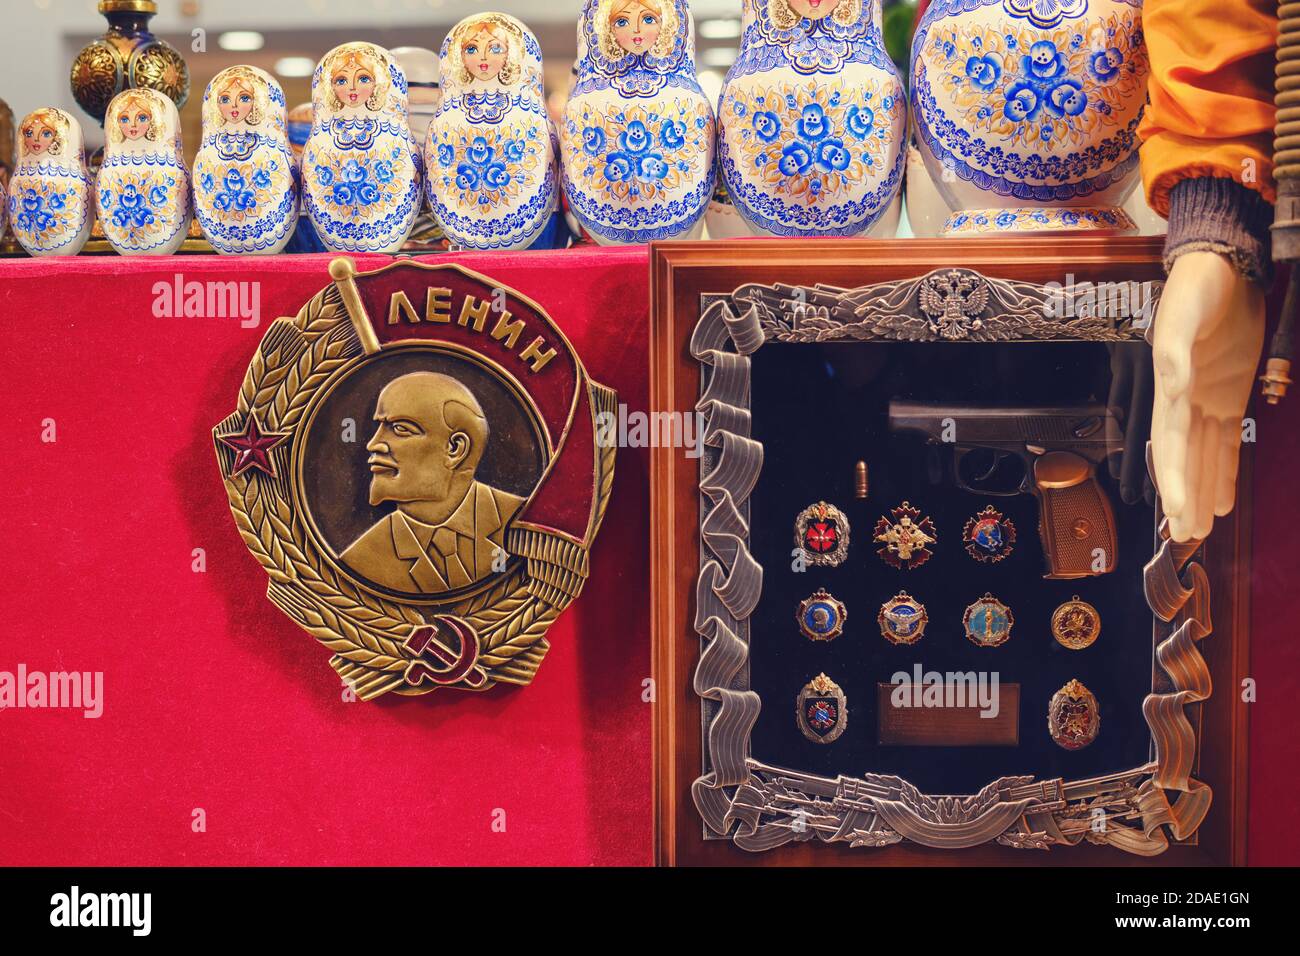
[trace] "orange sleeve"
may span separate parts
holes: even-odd
[[[1272,168],[1272,144],[1275,115],[1273,87],[1277,25],[1275,0],[1145,0],[1143,8],[1144,33],[1151,61],[1150,101],[1139,129],[1143,178],[1149,203],[1161,216],[1169,216],[1169,191],[1182,180],[1207,177],[1229,178],[1259,193],[1270,203],[1277,200]]]

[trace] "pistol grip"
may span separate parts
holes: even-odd
[[[1109,573],[1115,569],[1118,556],[1118,544],[1113,510],[1110,501],[1096,479],[1095,465],[1071,452],[1055,451],[1042,456],[1034,463],[1034,492],[1040,503],[1039,531],[1049,567],[1048,579],[1075,579]]]

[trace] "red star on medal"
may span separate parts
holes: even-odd
[[[252,468],[256,468],[273,478],[277,477],[274,464],[270,456],[271,451],[291,436],[286,433],[263,432],[251,412],[247,419],[243,432],[227,436],[218,436],[218,440],[237,453],[231,477],[237,477]]]

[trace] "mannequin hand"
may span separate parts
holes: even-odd
[[[1240,276],[1225,258],[1213,252],[1188,252],[1179,257],[1172,268],[1156,318],[1154,344],[1156,384],[1152,431],[1155,476],[1174,541],[1207,538],[1215,517],[1229,514],[1234,505],[1244,415],[1254,383],[1264,339],[1264,294],[1256,284]]]

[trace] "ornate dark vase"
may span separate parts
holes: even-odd
[[[74,60],[71,72],[71,87],[75,99],[86,112],[102,125],[109,104],[115,95],[129,88],[149,88],[168,96],[181,109],[188,98],[190,83],[188,68],[182,56],[175,48],[154,36],[149,29],[149,21],[157,12],[157,4],[152,0],[99,0],[98,11],[108,20],[109,28],[106,34],[85,47]]]

